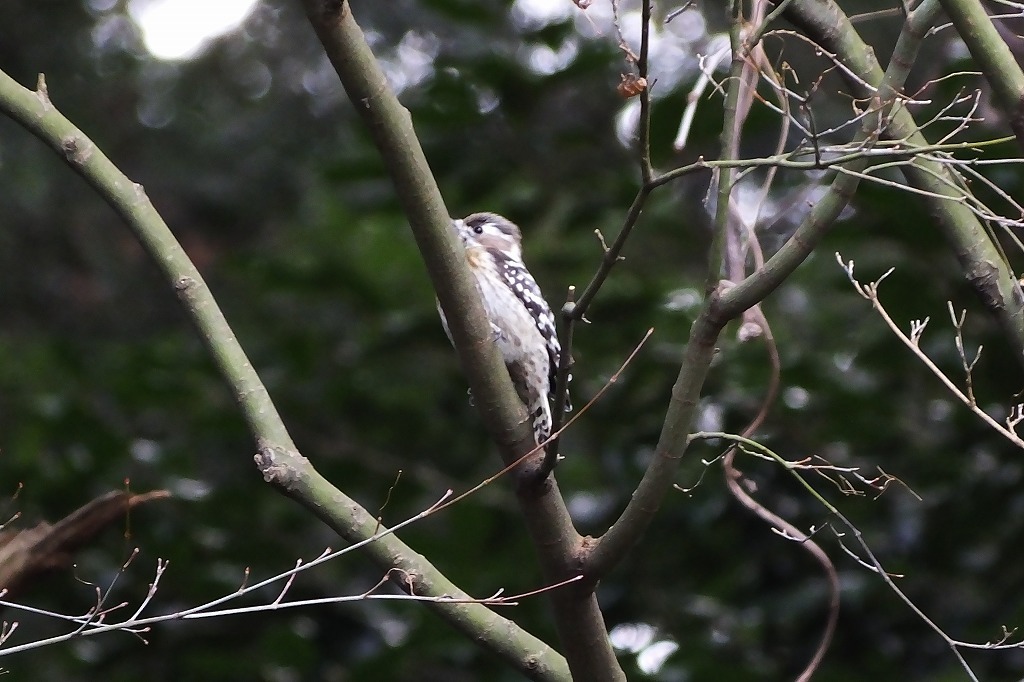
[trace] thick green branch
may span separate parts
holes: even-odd
[[[715,314],[719,291],[713,291],[692,326],[679,375],[672,389],[671,398],[654,456],[621,516],[592,546],[585,563],[586,574],[589,580],[596,581],[605,575],[637,542],[655,516],[671,486],[686,448],[688,435],[703,385],[713,358],[718,337],[728,320]]]
[[[73,170],[86,180],[129,226],[165,276],[184,305],[242,410],[251,430],[261,442],[294,449],[294,445],[268,393],[239,344],[200,274],[151,203],[142,186],[129,180],[89,138],[58,111],[50,101],[44,79],[40,75],[36,92],[27,89],[0,71],[0,108],[64,159]]]
[[[255,459],[265,478],[313,512],[350,543],[366,540],[379,530],[376,518],[328,482],[298,452],[268,393],[242,349],[201,276],[149,200],[141,185],[132,182],[101,152],[91,140],[53,107],[41,78],[36,93],[24,88],[0,71],[0,109],[61,155],[123,218],[175,290],[241,408],[260,450]],[[564,682],[570,676],[564,659],[544,643],[479,603],[430,603],[431,608],[458,629],[512,663],[532,679]],[[467,597],[429,562],[391,534],[368,544],[366,550],[377,565],[390,573],[396,583],[421,595]]]
[[[532,432],[498,352],[461,247],[457,241],[441,196],[418,141],[408,111],[396,100],[347,3],[336,0],[304,0],[305,9],[352,103],[367,126],[391,176],[445,314],[477,406],[506,463],[513,463],[532,449]],[[538,454],[528,462],[532,467],[520,467],[519,503],[548,581],[557,582],[580,574],[576,556],[583,541],[575,530],[553,477],[538,480],[533,471],[544,459]],[[602,616],[592,589],[575,585],[550,592],[559,634],[574,679],[598,682],[624,679],[609,641]]]
[[[1016,136],[1020,147],[1024,151],[1024,73],[979,0],[940,0],[943,8],[947,14],[995,93],[997,101],[1010,118],[1010,125]]]
[[[926,199],[930,212],[947,237],[969,282],[974,286],[984,304],[995,314],[1018,354],[1019,361],[1024,362],[1024,298],[1017,280],[990,235],[962,199],[961,180],[947,166],[925,156],[916,156],[913,163],[904,169],[907,179],[914,187],[934,196]],[[848,85],[863,96],[867,96],[862,81],[873,87],[881,82],[882,75],[869,47],[865,44],[840,8],[830,0],[794,0],[787,10],[787,18],[827,49],[836,53],[858,78],[848,78]],[[925,147],[928,143],[908,110],[900,106],[891,116],[886,134],[889,138],[901,141],[909,149]]]

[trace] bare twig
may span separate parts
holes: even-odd
[[[896,336],[952,394],[988,425],[1018,448],[1024,449],[1024,439],[1017,435],[1009,424],[1001,424],[981,409],[974,398],[972,385],[968,394],[963,391],[928,357],[920,347],[920,340],[928,321],[913,321],[909,335],[902,330],[890,316],[880,301],[879,296],[880,285],[892,271],[891,269],[872,282],[865,284],[854,278],[854,261],[844,261],[838,252],[835,259],[840,264],[857,293],[870,302],[877,313]],[[977,355],[968,366],[965,356],[962,355],[968,375],[977,361]],[[954,316],[954,326],[959,336],[962,317],[959,324]],[[958,349],[963,347],[960,340]]]

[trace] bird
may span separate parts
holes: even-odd
[[[501,354],[517,394],[529,414],[536,445],[541,445],[550,435],[552,420],[551,402],[555,393],[560,351],[554,316],[539,287],[523,261],[521,232],[518,226],[506,218],[494,213],[480,212],[451,222],[465,250],[466,259],[492,330],[494,341]],[[438,302],[438,309],[444,329],[451,342],[452,336],[444,313]]]

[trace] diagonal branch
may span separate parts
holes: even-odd
[[[379,528],[378,519],[322,477],[297,450],[266,389],[234,335],[202,277],[149,200],[141,185],[132,182],[101,152],[89,138],[58,111],[50,101],[42,76],[35,93],[23,87],[0,71],[0,109],[53,149],[109,203],[135,234],[178,295],[229,388],[233,392],[259,448],[255,460],[266,480],[308,509],[350,543],[372,538]],[[569,676],[563,658],[547,645],[483,605],[434,603],[429,606],[450,624],[504,659],[533,679],[565,682]],[[395,575],[415,576],[413,583],[398,585],[419,595],[463,597],[467,596],[426,559],[391,534],[365,545],[372,560],[385,570],[400,569]]]
[[[915,188],[934,196],[925,198],[930,212],[949,240],[965,274],[983,302],[997,318],[1017,352],[1019,360],[1024,364],[1024,297],[1021,287],[995,242],[971,210],[961,199],[963,192],[958,190],[963,181],[947,166],[925,156],[916,155],[913,162],[904,169],[908,181]],[[870,88],[882,80],[882,73],[869,46],[863,41],[841,9],[831,0],[795,0],[788,7],[786,17],[826,48],[835,52],[854,73],[843,73],[851,88],[858,93],[865,93],[865,82]],[[903,107],[893,111],[886,134],[892,140],[902,140],[908,149],[919,148],[929,144],[909,112]]]
[[[304,0],[306,11],[356,111],[364,121],[390,176],[448,323],[455,346],[477,406],[506,463],[516,460],[533,447],[533,439],[525,409],[517,397],[500,355],[492,341],[492,333],[474,282],[465,262],[465,253],[452,229],[450,216],[416,135],[409,113],[394,95],[347,3],[331,0]]]
[[[353,16],[349,3],[337,0],[303,0],[306,12],[353,105],[365,122],[392,179],[444,311],[474,398],[506,464],[514,463],[533,448],[532,433],[496,347],[491,342],[491,332],[461,247],[457,244],[444,203],[415,134],[410,116],[389,88],[384,75]],[[519,468],[518,500],[548,582],[555,583],[579,575],[577,553],[583,541],[574,528],[553,476],[539,479],[533,474],[544,458],[538,453]],[[610,644],[604,622],[592,585],[574,584],[550,593],[558,632],[574,679],[596,681],[625,679]]]
[[[1009,117],[1010,126],[1016,135],[1019,147],[1024,151],[1024,71],[1018,63],[1006,42],[999,33],[979,0],[940,0],[944,10],[952,21],[958,34],[966,44],[972,56],[976,60],[995,93],[997,101]]]

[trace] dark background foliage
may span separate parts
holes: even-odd
[[[27,85],[44,72],[52,100],[148,193],[209,282],[305,455],[342,489],[393,524],[424,508],[449,488],[462,491],[499,468],[436,317],[431,289],[380,161],[346,100],[297,3],[262,3],[244,25],[190,61],[162,62],[149,56],[122,3],[55,0],[36,10],[0,3],[0,68]],[[254,448],[238,412],[181,311],[132,237],[107,206],[39,142],[8,120],[0,124],[0,495],[21,494],[3,507],[30,522],[55,519],[107,489],[169,488],[176,498],[143,508],[78,559],[77,568],[33,585],[19,600],[64,612],[84,611],[135,546],[142,553],[118,583],[115,598],[138,602],[159,556],[171,560],[153,608],[174,610],[233,591],[247,568],[263,578],[338,543],[332,533],[264,485],[250,458]],[[815,484],[852,518],[909,595],[953,636],[984,642],[1022,620],[1020,455],[960,408],[855,294],[831,255],[838,250],[870,279],[895,266],[882,295],[896,319],[934,318],[926,347],[954,375],[958,362],[945,319],[945,300],[968,309],[968,346],[987,348],[975,376],[983,405],[999,414],[1021,388],[1019,368],[963,280],[955,260],[919,203],[893,189],[867,186],[820,250],[764,305],[783,356],[783,390],[759,437],[790,459],[819,453],[840,466],[880,467],[904,480],[922,499],[896,485],[881,497],[844,498],[825,480]],[[601,255],[594,229],[614,236],[638,183],[631,152],[616,137],[618,74],[627,68],[613,37],[583,38],[573,14],[548,24],[524,19],[520,5],[435,1],[355,4],[354,9],[399,86],[453,214],[493,209],[524,226],[527,260],[553,303],[588,281]],[[694,490],[671,496],[642,544],[600,588],[608,625],[680,645],[651,679],[775,680],[791,677],[811,654],[825,618],[825,581],[806,553],[771,532],[730,498],[714,465]],[[653,448],[705,273],[707,175],[683,180],[656,194],[626,252],[577,336],[574,400],[579,407],[595,394],[652,325],[654,336],[629,370],[566,436],[558,479],[581,529],[598,535],[622,508]],[[157,626],[145,639],[112,634],[3,659],[15,679],[503,680],[517,677],[416,604],[363,603]],[[829,538],[821,538],[841,571],[844,602],[837,638],[818,680],[962,678],[939,638]],[[500,483],[401,534],[471,594],[539,587],[539,574],[506,486]],[[725,338],[703,398],[701,426],[740,430],[756,412],[769,376],[763,345]],[[687,152],[669,151],[693,76],[662,80],[654,111],[654,161],[664,168],[715,153],[722,112],[718,97],[701,105]],[[775,466],[743,460],[763,502],[805,528],[825,520],[824,511]],[[368,563],[353,555],[302,577],[294,589],[298,598],[360,593],[381,577]],[[1024,654],[980,652],[969,659],[985,680],[1017,679]],[[769,153],[778,130],[774,115],[755,109],[745,138],[748,154]],[[505,612],[540,637],[556,642],[542,598]],[[955,66],[943,36],[932,40],[915,82]],[[885,56],[898,25],[893,17],[857,25]],[[692,450],[679,482],[689,488],[719,450],[703,445]],[[555,69],[539,69],[530,56],[571,44],[576,54]],[[55,622],[18,616],[25,640],[54,634]],[[769,247],[786,235],[805,200],[764,234]],[[432,56],[425,73],[412,79],[402,49]],[[821,99],[821,117],[844,117],[844,100]],[[808,178],[782,173],[780,187],[799,193]],[[629,676],[644,680],[634,651],[622,651]],[[1004,174],[1002,188],[1020,196],[1020,175]],[[712,31],[722,23],[711,3],[704,11]]]

